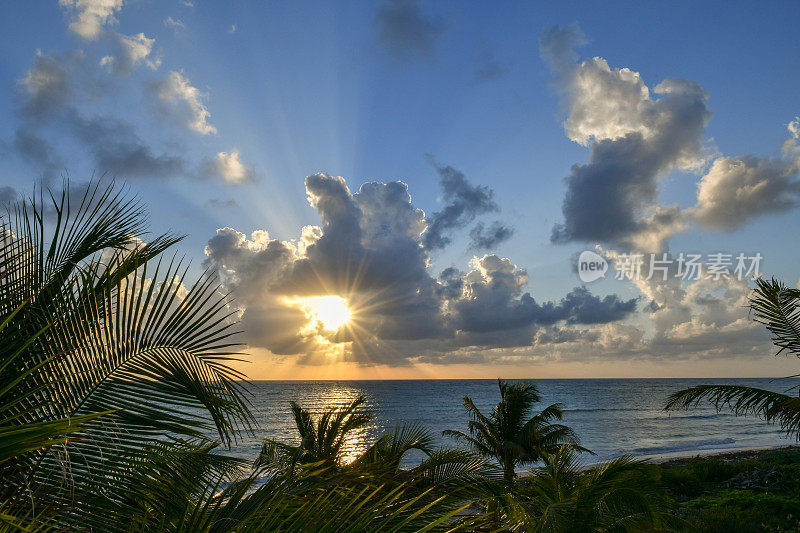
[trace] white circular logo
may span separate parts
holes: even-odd
[[[594,252],[586,250],[581,253],[578,260],[578,273],[581,281],[588,283],[603,277],[608,269],[608,264],[605,258]]]

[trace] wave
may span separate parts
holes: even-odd
[[[637,456],[661,454],[713,449],[721,447],[734,447],[736,440],[732,438],[722,438],[720,439],[706,439],[690,441],[683,441],[661,446],[640,447],[630,450],[630,453]]]

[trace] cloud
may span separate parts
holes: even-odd
[[[41,177],[46,181],[52,180],[64,166],[62,161],[51,144],[47,141],[36,134],[35,131],[30,131],[26,128],[18,128],[15,133],[12,145],[17,154],[24,160],[35,164],[41,173]]]
[[[422,11],[418,0],[387,0],[380,6],[373,22],[379,40],[392,56],[400,60],[407,60],[417,57],[429,57],[434,53],[437,40],[444,30],[442,24],[425,16]]]
[[[442,249],[451,242],[450,231],[457,229],[464,228],[473,221],[477,216],[500,210],[493,200],[493,191],[487,187],[478,185],[474,186],[469,183],[464,174],[450,166],[437,164],[431,156],[430,160],[440,177],[440,182],[443,192],[442,198],[445,204],[443,209],[430,215],[428,219],[428,227],[423,237],[425,247],[429,250]]]
[[[74,13],[68,27],[75,34],[87,40],[97,39],[102,33],[105,26],[119,23],[114,15],[122,8],[123,0],[59,0],[59,4]]]
[[[159,110],[170,115],[181,125],[201,135],[217,134],[216,128],[207,122],[210,115],[203,101],[207,96],[191,84],[190,80],[177,71],[170,71],[166,78],[152,82],[149,87],[151,93],[156,99],[156,103]]]
[[[238,28],[236,24],[232,24],[227,31],[228,34],[232,34],[236,33]]]
[[[752,219],[762,215],[787,211],[800,205],[800,182],[797,177],[800,166],[800,159],[760,158],[750,155],[734,157],[722,157],[715,160],[708,172],[703,176],[698,186],[697,203],[693,211],[694,218],[705,228],[716,230],[730,230],[743,226]]]
[[[494,221],[491,225],[487,227],[481,222],[475,225],[470,232],[470,247],[479,250],[489,250],[494,248],[511,237],[514,232],[513,228],[505,225],[498,221]]]
[[[207,206],[214,209],[227,208],[231,208],[240,207],[237,201],[233,199],[222,200],[214,198],[215,199],[209,199],[206,203]]]
[[[38,51],[34,59],[34,64],[18,82],[24,99],[22,114],[27,117],[36,120],[45,119],[55,111],[66,106],[74,96],[73,86],[67,69],[73,70],[80,59],[76,55],[68,56],[47,55]]]
[[[124,177],[169,178],[183,173],[185,169],[185,162],[181,157],[165,153],[158,154],[137,135],[132,125],[124,121],[107,116],[87,117],[73,111],[65,114],[64,123],[69,126],[75,136],[90,149],[100,172],[108,172],[115,176]]]
[[[0,189],[0,209],[4,209],[11,204],[15,202],[19,198],[19,194],[17,192],[13,187],[7,186],[2,186]]]
[[[662,205],[658,203],[659,179],[674,169],[696,173],[707,165],[707,155],[702,147],[704,130],[711,114],[706,102],[707,94],[694,82],[667,78],[651,92],[638,73],[628,68],[613,69],[600,57],[578,62],[574,47],[587,42],[579,28],[575,25],[549,29],[540,41],[541,55],[554,71],[556,85],[567,111],[564,129],[568,138],[591,149],[587,164],[573,166],[566,180],[567,188],[562,207],[564,222],[554,225],[551,242],[594,241],[646,251],[664,250],[669,237],[686,229],[692,220],[711,230],[733,230],[762,215],[792,209],[800,205],[800,151],[797,142],[800,131],[800,119],[796,118],[786,126],[791,136],[783,144],[781,157],[765,158],[749,155],[717,158],[699,181],[696,206],[684,210],[680,205]]]
[[[555,74],[569,74],[574,67],[574,63],[578,60],[578,55],[575,48],[585,45],[587,41],[586,37],[577,24],[577,22],[567,26],[554,26],[549,28],[545,33],[540,40],[540,55],[548,64]]]
[[[86,40],[98,40],[110,54],[102,57],[95,53],[99,47],[89,47],[87,53],[80,49],[65,53],[37,53],[32,66],[17,82],[19,123],[12,138],[0,142],[5,152],[16,155],[36,168],[46,182],[52,180],[65,165],[59,152],[73,147],[51,141],[56,137],[79,145],[81,152],[91,156],[90,162],[98,173],[106,172],[123,177],[158,177],[162,179],[179,176],[192,178],[216,176],[235,183],[252,180],[255,174],[252,166],[242,161],[237,150],[223,151],[190,166],[179,151],[179,140],[174,138],[160,144],[170,149],[157,149],[139,135],[131,122],[121,118],[115,110],[121,103],[109,100],[123,80],[112,80],[106,71],[124,79],[142,64],[156,70],[162,61],[155,51],[155,40],[142,33],[126,35],[108,28],[118,22],[116,16],[122,7],[123,1],[79,0],[59,0],[71,15],[70,30]],[[217,133],[216,128],[208,122],[210,115],[205,102],[206,96],[180,72],[171,71],[162,78],[144,84],[145,98],[159,110],[159,118],[167,117],[188,130],[205,135]],[[183,22],[168,17],[164,25],[179,27]],[[136,90],[143,88],[137,83]]]
[[[318,173],[305,179],[309,204],[318,211],[321,225],[303,227],[298,238],[288,241],[272,238],[266,230],[256,230],[249,236],[232,228],[222,228],[208,241],[204,266],[218,273],[226,288],[233,291],[250,345],[265,348],[276,354],[302,356],[301,362],[313,364],[332,351],[340,358],[361,363],[407,364],[416,357],[440,358],[466,347],[529,346],[540,324],[582,324],[602,321],[603,309],[608,311],[607,320],[625,319],[635,307],[635,301],[625,302],[613,296],[600,299],[578,288],[560,303],[537,303],[523,288],[528,278],[527,272],[514,266],[509,259],[491,255],[473,259],[471,271],[465,273],[451,267],[437,277],[431,273],[430,258],[422,240],[427,223],[423,212],[413,206],[407,186],[401,182],[368,182],[352,193],[343,178]],[[353,315],[352,326],[337,332],[326,331],[313,324],[303,306],[302,298],[335,295],[346,298]]]
[[[161,59],[150,56],[156,39],[146,37],[144,33],[139,33],[131,36],[120,34],[114,34],[114,42],[116,50],[116,55],[111,55],[103,57],[100,62],[101,65],[109,68],[112,73],[119,76],[125,76],[130,75],[139,64],[143,63],[153,70],[157,70],[161,63]]]
[[[624,319],[633,313],[636,309],[638,299],[634,298],[627,300],[622,300],[616,295],[608,295],[602,298],[593,295],[584,287],[575,287],[560,303],[555,310],[555,315],[569,323],[589,325],[594,324],[603,324]]]
[[[769,350],[768,336],[761,326],[749,319],[747,311],[751,289],[746,279],[740,280],[735,277],[714,279],[705,269],[701,270],[696,281],[682,279],[678,274],[679,259],[669,254],[666,258],[671,261],[665,279],[662,272],[655,272],[650,280],[645,279],[650,275],[650,265],[645,261],[640,277],[630,280],[651,303],[646,307],[653,331],[635,351],[640,354],[648,351],[661,357],[685,357],[699,354],[705,357],[731,357],[748,354],[761,354]],[[603,253],[614,262],[619,256],[618,252],[612,250]]]
[[[484,50],[481,54],[473,75],[472,84],[478,84],[491,82],[503,78],[509,71],[509,67],[503,62],[496,57],[495,53],[489,50]]]
[[[536,325],[550,325],[563,321],[570,324],[598,324],[624,319],[636,310],[637,299],[621,300],[615,295],[610,295],[602,299],[591,294],[586,288],[578,287],[574,289],[558,303],[550,302],[538,304],[528,292],[523,293],[522,289],[528,280],[528,272],[512,264],[509,259],[490,254],[479,258],[474,258],[470,264],[473,269],[463,277],[463,295],[450,304],[455,316],[456,326],[460,331],[480,333],[509,330],[522,330],[532,338]]]
[[[791,139],[797,140],[800,136],[800,117],[796,117],[786,126],[791,135]]]
[[[711,114],[706,104],[707,94],[694,82],[668,78],[655,87],[653,97],[637,72],[626,69],[612,69],[604,59],[596,58],[578,63],[574,61],[574,46],[586,41],[576,27],[551,29],[540,41],[542,55],[555,70],[556,83],[569,113],[564,124],[566,134],[571,140],[590,147],[589,161],[583,165],[574,165],[566,180],[567,190],[562,207],[564,222],[554,226],[551,239],[555,244],[573,241],[594,241],[660,248],[667,237],[686,226],[683,214],[678,206],[662,206],[657,203],[659,179],[673,169],[694,170],[703,164],[702,134]]]
[[[219,152],[215,158],[205,158],[201,164],[200,175],[204,177],[219,177],[232,184],[241,184],[251,182],[256,179],[256,173],[253,167],[241,162],[239,150],[235,148],[228,152]]]
[[[186,29],[186,27],[183,21],[179,19],[174,19],[170,16],[164,19],[163,23],[165,27],[172,28],[176,33]]]
[[[183,173],[185,163],[181,157],[164,153],[158,154],[136,134],[132,124],[109,115],[88,115],[78,109],[77,83],[91,83],[84,79],[83,57],[79,55],[58,56],[38,54],[31,69],[19,81],[20,94],[22,101],[20,112],[22,122],[16,131],[13,145],[17,153],[24,159],[37,165],[45,174],[45,178],[51,178],[62,163],[55,149],[41,134],[49,127],[66,132],[86,147],[92,155],[98,172],[107,172],[124,177],[168,177]]]

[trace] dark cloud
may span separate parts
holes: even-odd
[[[45,183],[51,182],[65,166],[53,146],[47,141],[36,134],[32,128],[20,127],[15,133],[13,144],[13,150],[24,160],[34,164],[39,171]]]
[[[379,40],[394,57],[401,60],[406,60],[418,57],[430,57],[435,50],[436,42],[444,29],[442,24],[425,16],[421,9],[419,0],[387,0],[379,8],[373,23]]]
[[[46,55],[38,52],[34,60],[34,65],[18,83],[24,100],[21,113],[24,117],[33,120],[46,120],[56,112],[70,104],[74,96],[73,81],[68,70],[75,71],[80,62],[79,56]]]
[[[98,172],[109,173],[123,177],[151,177],[166,178],[185,173],[185,162],[180,156],[164,153],[157,153],[137,135],[132,125],[113,116],[89,115],[82,113],[77,106],[79,99],[76,89],[82,84],[89,84],[88,80],[80,79],[86,70],[79,55],[63,56],[38,54],[33,66],[20,81],[20,97],[22,101],[19,113],[21,122],[16,131],[12,146],[20,157],[36,166],[46,179],[51,179],[63,165],[56,149],[45,139],[44,134],[50,130],[66,131],[75,140],[87,148],[92,155]]]
[[[575,62],[578,58],[575,48],[586,44],[587,40],[584,34],[576,23],[566,26],[554,26],[548,29],[540,40],[540,52],[542,57],[548,64],[552,68],[555,73],[568,73],[573,67]]]
[[[624,319],[633,313],[636,309],[638,298],[633,298],[629,300],[622,300],[616,295],[608,295],[602,298],[591,294],[585,287],[576,287],[561,301],[558,307],[567,323],[581,324],[586,325],[606,323]]]
[[[83,142],[94,156],[95,162],[99,170],[123,177],[169,178],[183,173],[185,164],[181,157],[165,153],[155,154],[151,147],[140,139],[131,124],[109,116],[85,117],[73,109],[65,113],[62,118],[63,124],[69,127],[75,137]]]
[[[492,51],[484,51],[481,54],[475,71],[473,75],[472,84],[480,84],[495,81],[504,77],[509,72],[509,68],[504,62],[500,61]]]
[[[271,239],[266,232],[256,232],[250,239],[230,228],[219,230],[206,249],[206,266],[216,269],[248,308],[243,317],[246,324],[261,317],[258,309],[287,307],[286,320],[293,321],[294,328],[282,324],[276,329],[254,326],[258,333],[252,342],[278,353],[302,353],[307,340],[298,333],[308,320],[305,314],[296,312],[298,306],[286,303],[286,299],[335,294],[346,296],[354,309],[369,309],[359,320],[359,328],[380,339],[415,339],[440,337],[447,334],[440,308],[438,286],[427,271],[428,258],[419,238],[425,226],[423,212],[412,207],[406,185],[402,183],[366,183],[353,195],[342,178],[316,174],[306,178],[306,188],[311,205],[316,208],[322,221],[321,227],[307,227],[297,244]],[[285,333],[287,327],[298,335],[291,338],[275,337],[272,331]],[[257,316],[247,314],[255,307]]]
[[[16,201],[19,196],[17,191],[12,187],[6,186],[2,186],[0,189],[0,210],[5,208]]]
[[[565,221],[553,227],[552,242],[559,243],[574,241],[592,241],[659,248],[665,237],[682,225],[682,214],[675,206],[658,206],[658,179],[674,168],[688,169],[697,167],[703,154],[702,135],[711,113],[706,104],[707,94],[694,82],[667,78],[653,90],[658,99],[651,98],[649,90],[637,73],[627,69],[612,70],[601,57],[575,64],[574,46],[584,41],[578,28],[553,28],[541,39],[541,52],[556,72],[557,83],[569,112],[565,125],[567,135],[574,141],[590,146],[589,163],[574,166],[566,179],[567,189],[562,208]]]
[[[454,230],[463,228],[470,224],[477,216],[500,210],[493,200],[493,191],[488,187],[470,184],[464,174],[450,166],[437,164],[431,157],[431,161],[440,177],[440,184],[443,191],[442,198],[445,203],[443,210],[434,213],[427,218],[428,227],[423,236],[424,245],[429,250],[441,249],[448,245],[451,241],[450,233]]]
[[[511,237],[514,232],[513,228],[505,225],[497,220],[487,227],[481,222],[475,225],[470,232],[470,247],[477,250],[490,250]]]
[[[521,292],[528,279],[528,273],[523,269],[519,269],[508,260],[494,255],[488,255],[474,262],[474,270],[465,277],[465,296],[451,304],[455,312],[456,327],[462,331],[483,333],[492,331],[515,330],[524,329],[528,335],[532,335],[536,325],[550,325],[560,322],[572,324],[600,324],[624,319],[636,310],[637,299],[621,300],[616,294],[602,298],[592,295],[585,287],[577,287],[559,302],[547,302],[540,304],[527,292]]]
[[[218,273],[242,310],[243,328],[251,345],[268,349],[277,354],[305,354],[302,362],[315,365],[319,360],[316,354],[347,342],[346,359],[366,363],[408,364],[410,359],[422,354],[432,358],[466,346],[502,347],[530,345],[539,324],[571,323],[582,324],[602,322],[603,308],[608,310],[607,320],[623,319],[634,304],[611,297],[600,299],[586,292],[574,291],[560,303],[538,304],[523,288],[528,278],[527,273],[494,254],[474,259],[469,273],[448,267],[436,278],[430,272],[430,259],[423,240],[426,223],[423,212],[413,206],[405,183],[365,183],[353,194],[342,178],[317,173],[305,179],[309,203],[319,212],[321,226],[306,226],[298,240],[284,241],[272,238],[266,231],[255,231],[249,237],[231,228],[222,228],[208,241],[204,266]],[[302,306],[303,299],[331,295],[345,297],[353,313],[353,329],[331,332],[311,323]]]

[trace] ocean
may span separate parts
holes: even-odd
[[[794,439],[785,437],[777,427],[755,417],[735,416],[726,412],[717,413],[713,407],[706,405],[686,411],[665,412],[663,406],[670,393],[699,384],[737,384],[796,394],[800,379],[561,379],[531,380],[539,389],[544,399],[540,408],[558,401],[566,405],[564,422],[574,428],[581,438],[581,444],[596,453],[582,458],[588,463],[603,461],[625,454],[656,459],[662,459],[731,450],[783,446],[795,443]],[[375,414],[372,423],[353,437],[346,451],[346,457],[353,458],[367,444],[400,423],[420,423],[431,429],[441,445],[457,445],[452,439],[440,436],[444,429],[467,430],[467,420],[462,401],[465,395],[470,396],[481,411],[488,414],[500,398],[496,380],[486,380],[396,380],[374,381],[257,381],[252,383],[253,412],[259,425],[255,437],[241,432],[239,440],[229,453],[238,457],[254,459],[260,450],[262,440],[267,437],[295,444],[298,440],[289,406],[292,399],[316,414],[333,405],[344,405],[361,393],[367,397],[367,407]],[[410,453],[406,464],[418,462],[420,457]]]

